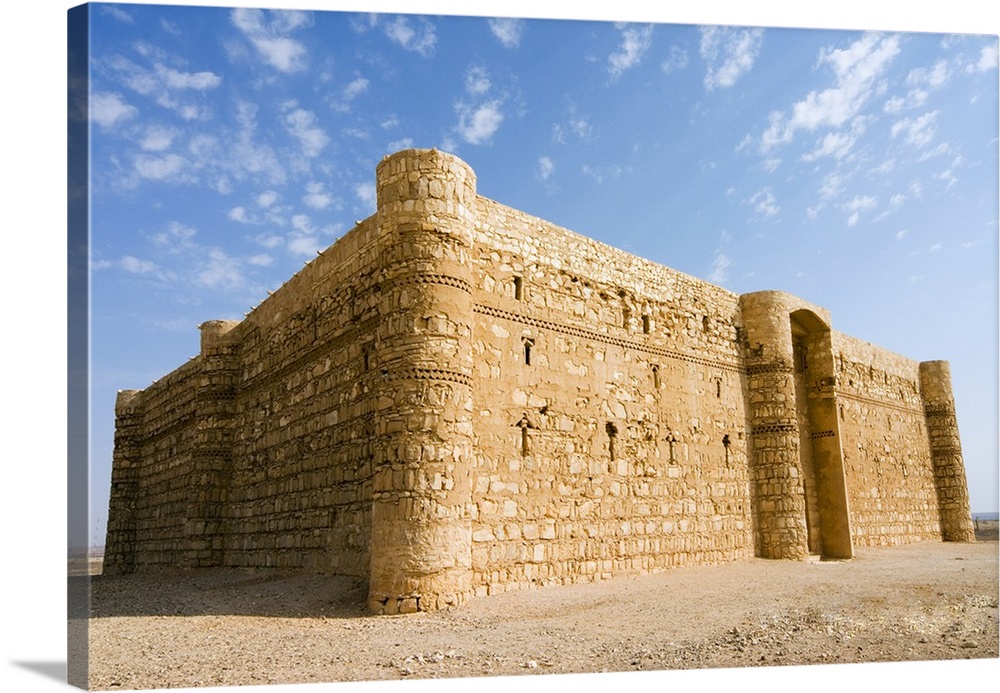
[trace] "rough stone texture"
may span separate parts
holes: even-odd
[[[918,363],[832,330],[828,311],[780,291],[736,294],[589,239],[477,195],[475,173],[456,157],[433,150],[407,150],[382,160],[377,169],[378,211],[322,253],[240,322],[214,321],[203,324],[201,354],[145,390],[119,394],[105,572],[118,573],[170,565],[298,568],[367,578],[369,608],[376,613],[407,613],[464,604],[470,597],[541,585],[583,582],[681,565],[751,558],[850,558],[854,547],[936,540],[974,540],[947,363]]]

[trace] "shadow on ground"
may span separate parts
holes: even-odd
[[[90,581],[92,617],[236,615],[295,618],[352,618],[366,615],[367,581],[353,577],[292,573],[281,571],[248,571],[232,569],[200,569],[189,571],[174,571],[122,576],[75,576],[68,579]],[[79,618],[87,615],[79,611],[70,618]]]

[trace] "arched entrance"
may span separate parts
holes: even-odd
[[[853,554],[851,542],[846,485],[835,397],[834,361],[829,327],[812,311],[800,308],[789,315],[793,352],[796,411],[799,435],[799,451],[803,480],[809,553],[828,558],[850,558]]]

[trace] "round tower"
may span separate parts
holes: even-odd
[[[456,157],[436,150],[405,150],[383,159],[376,169],[380,312],[372,368],[377,370],[369,607],[376,613],[394,614],[435,609],[465,603],[471,592],[471,535],[472,387],[472,264],[476,195],[475,175],[471,168]]]
[[[942,537],[944,541],[975,542],[974,527],[972,523],[968,491],[951,383],[950,367],[948,361],[928,361],[919,364],[920,383],[938,499]]]
[[[766,558],[803,558],[809,554],[804,489],[804,475],[800,459],[800,438],[796,400],[793,341],[790,326],[793,297],[781,292],[764,291],[740,296],[740,303],[746,339],[745,354],[747,373],[747,414],[750,437],[751,473],[759,555]]]

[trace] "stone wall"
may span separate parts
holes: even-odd
[[[851,557],[854,547],[932,539],[971,540],[968,499],[946,363],[919,364],[834,331],[827,310],[773,290],[742,296],[602,244],[477,195],[475,173],[456,157],[433,150],[409,150],[385,158],[376,171],[378,210],[311,262],[240,322],[205,322],[199,356],[145,390],[120,393],[105,570],[122,572],[168,565],[282,567],[352,575],[369,580],[368,606],[375,613],[404,613],[461,604],[473,596],[540,585],[588,581],[682,565],[750,558]]]

